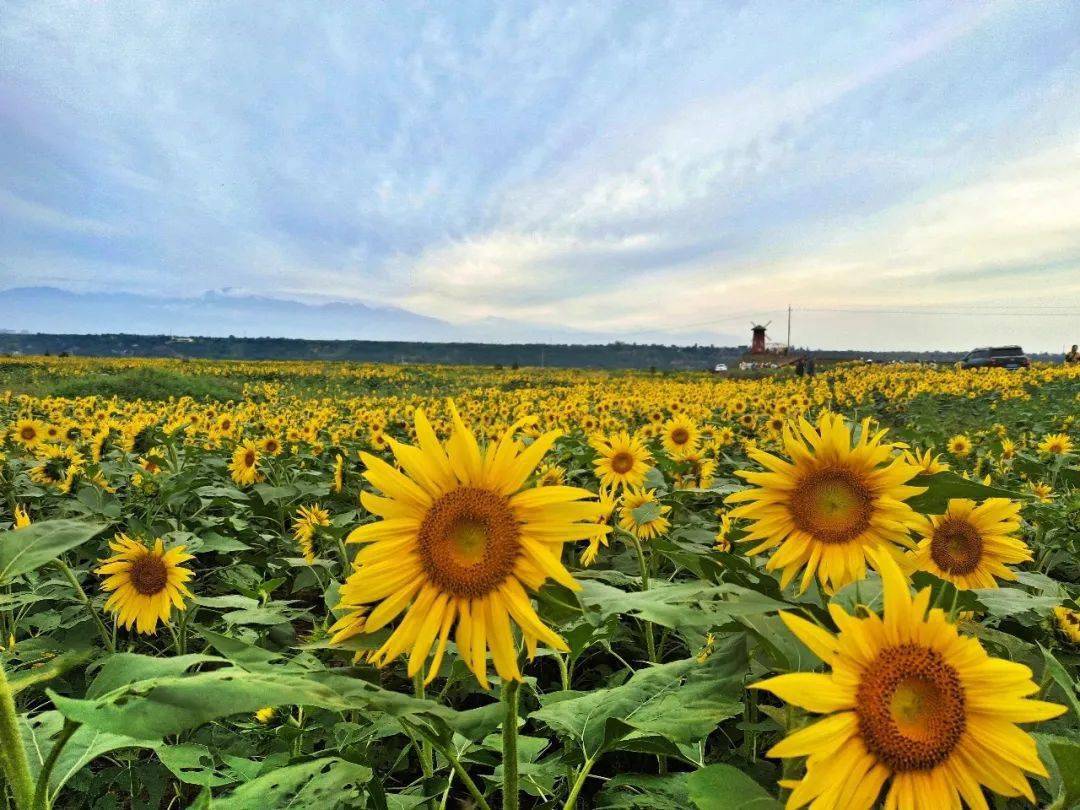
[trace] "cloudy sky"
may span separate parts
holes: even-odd
[[[817,347],[926,348],[1020,341],[1032,349],[1057,349],[1080,338],[1080,3],[803,3],[482,3],[5,2],[0,13],[0,288],[47,286],[81,292],[123,291],[174,299],[216,290],[312,302],[353,301],[396,307],[463,325],[498,317],[548,335],[553,327],[613,335],[742,336],[751,319],[780,320],[794,306],[793,341]]]

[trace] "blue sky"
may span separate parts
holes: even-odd
[[[103,0],[73,3],[7,2],[0,16],[0,288],[46,285],[83,292],[116,291],[185,298],[215,289],[315,302],[356,301],[393,306],[463,325],[498,317],[525,327],[594,330],[607,336],[742,334],[752,317],[777,319],[792,304],[795,341],[821,347],[916,348],[1019,340],[1034,349],[1057,349],[1080,338],[1080,3],[1055,3],[444,3],[123,3]]]

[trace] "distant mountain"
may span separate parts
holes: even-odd
[[[6,329],[36,332],[166,334],[226,337],[231,335],[325,339],[345,338],[375,340],[399,339],[444,341],[458,339],[456,326],[400,309],[342,302],[311,304],[266,297],[228,294],[211,290],[193,298],[173,298],[117,292],[77,293],[50,287],[24,287],[0,292],[0,321]]]
[[[541,326],[499,318],[486,318],[471,324],[458,325],[398,308],[351,302],[312,303],[212,290],[191,298],[144,295],[121,292],[72,292],[49,286],[15,288],[0,292],[0,330],[36,333],[173,335],[219,337],[265,337],[322,340],[364,340],[379,341],[594,344],[627,338],[622,335]],[[632,340],[677,343],[740,343],[740,338],[714,333],[686,334],[657,332],[631,336]]]

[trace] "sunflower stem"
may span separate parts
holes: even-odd
[[[503,810],[519,810],[519,785],[517,733],[520,681],[513,679],[503,680],[502,696],[505,712],[502,731],[503,739],[503,768],[504,772],[503,787]]]
[[[564,806],[564,810],[573,810],[576,808],[579,795],[592,768],[595,762],[595,758],[589,757],[583,764],[573,785],[570,793]]]
[[[649,567],[641,544],[637,537],[632,534],[627,534],[630,538],[638,559],[643,592],[649,590]],[[649,663],[657,663],[655,643],[652,623],[643,619],[642,626]]]
[[[50,804],[48,795],[49,787],[49,779],[62,751],[75,732],[80,728],[82,724],[65,718],[64,724],[43,765],[37,781],[34,799],[34,810],[48,810]]]
[[[2,763],[17,806],[21,810],[30,810],[34,797],[34,792],[26,752],[18,726],[18,716],[4,666],[0,663],[0,748],[3,752]]]
[[[107,628],[96,609],[71,570],[62,559],[57,558],[55,562],[56,567],[62,572],[72,587],[79,599],[84,605],[92,617],[109,652],[114,653],[116,649],[112,634]]]
[[[351,569],[351,562],[346,547],[340,538],[335,538],[338,552],[343,567],[342,572],[343,579],[349,576]]]
[[[425,737],[421,737],[421,741],[418,751],[420,758],[421,769],[425,777],[430,778],[434,773],[434,759],[431,744]],[[421,700],[425,699],[426,693],[424,682],[424,671],[422,667],[413,675],[414,696]]]

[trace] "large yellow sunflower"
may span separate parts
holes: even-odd
[[[775,758],[807,757],[805,775],[795,782],[786,808],[793,809],[812,803],[814,810],[870,810],[887,782],[884,806],[890,810],[927,810],[931,808],[960,808],[962,799],[970,808],[988,809],[981,786],[1006,796],[1034,797],[1024,771],[1046,777],[1034,740],[1015,724],[1046,720],[1062,714],[1066,707],[1027,698],[1040,690],[1026,665],[990,657],[976,638],[962,637],[941,608],[927,611],[931,589],[923,589],[912,599],[902,573],[888,554],[881,554],[875,560],[884,584],[884,613],[857,618],[833,603],[829,610],[840,631],[837,636],[791,613],[780,614],[788,628],[832,669],[828,674],[794,673],[777,676],[753,685],[812,712],[828,715],[789,735],[767,753]]]
[[[900,457],[892,457],[893,446],[882,442],[886,430],[871,434],[867,420],[862,423],[859,440],[852,446],[851,432],[841,416],[823,412],[816,427],[800,418],[798,434],[789,424],[783,432],[785,450],[791,461],[781,459],[757,448],[748,449],[748,455],[768,470],[763,472],[739,471],[739,475],[758,487],[732,494],[726,501],[740,504],[729,515],[752,521],[742,542],[757,542],[750,555],[776,548],[766,566],[768,570],[782,569],[781,584],[785,588],[800,570],[804,570],[799,589],[804,592],[815,574],[824,589],[831,592],[865,576],[868,551],[883,547],[899,554],[898,546],[913,547],[908,530],[918,524],[919,516],[903,501],[925,490],[906,485],[920,470]]]
[[[192,595],[185,584],[194,574],[180,564],[194,558],[185,552],[185,546],[178,546],[165,551],[163,539],[155,539],[152,549],[120,532],[110,543],[110,548],[116,553],[95,570],[97,574],[107,577],[102,584],[103,590],[112,592],[105,604],[105,608],[116,616],[117,622],[129,630],[135,625],[139,633],[152,634],[156,631],[158,621],[167,622],[174,606],[179,610],[185,610],[184,597]]]
[[[595,539],[611,528],[596,522],[605,508],[586,490],[569,486],[524,487],[560,432],[544,433],[524,449],[514,436],[530,419],[520,420],[483,451],[451,402],[453,431],[444,448],[422,411],[415,411],[417,447],[388,439],[401,471],[371,454],[362,453],[366,477],[383,495],[361,492],[362,505],[382,520],[354,529],[347,541],[366,545],[355,556],[355,569],[341,589],[342,605],[352,610],[332,629],[339,637],[365,606],[374,605],[364,621],[364,632],[375,632],[406,612],[394,632],[371,657],[381,667],[409,650],[408,674],[420,672],[433,647],[434,653],[427,680],[436,676],[451,629],[456,626],[455,643],[468,666],[487,689],[487,656],[489,649],[500,678],[520,680],[512,623],[520,627],[531,657],[538,641],[565,652],[567,644],[541,621],[531,605],[526,588],[535,590],[549,577],[572,589],[580,587],[560,561],[563,542]]]
[[[962,589],[998,587],[995,577],[1014,581],[1016,575],[1007,565],[1032,560],[1032,553],[1025,543],[1014,536],[1020,525],[1020,504],[1004,498],[991,498],[977,506],[974,501],[963,499],[950,499],[944,515],[932,515],[922,519],[916,527],[922,539],[908,560],[912,569],[928,571]]]
[[[12,436],[20,443],[29,449],[35,447],[38,443],[44,439],[44,427],[40,421],[31,419],[19,419],[12,429]]]
[[[590,443],[599,456],[594,460],[595,471],[602,488],[609,489],[633,487],[641,487],[652,460],[652,456],[639,438],[624,431],[605,437],[596,437]]]
[[[666,516],[672,507],[660,503],[655,494],[655,490],[627,489],[620,500],[619,519],[619,527],[640,539],[649,540],[665,534],[670,527],[670,522]]]
[[[52,488],[66,494],[71,490],[76,476],[85,469],[85,459],[74,447],[49,444],[40,444],[36,452],[40,462],[30,470],[29,477],[35,483]]]

